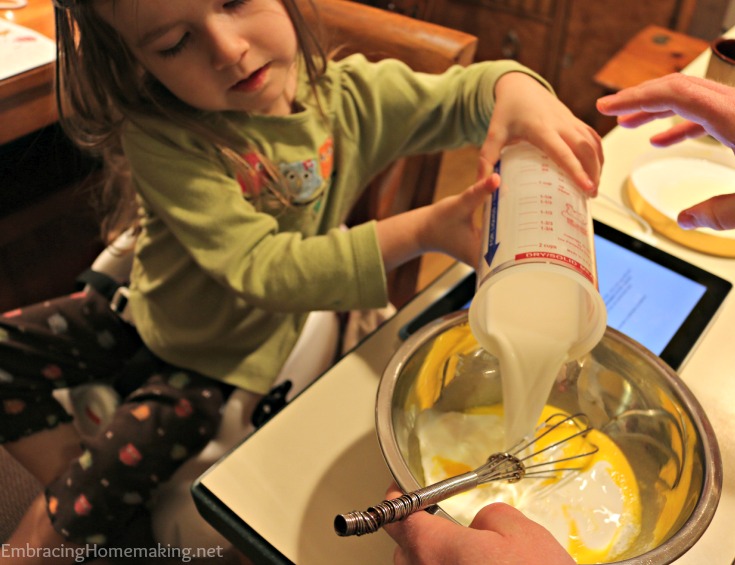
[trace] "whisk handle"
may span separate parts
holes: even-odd
[[[476,472],[470,472],[444,480],[437,483],[408,493],[394,499],[386,500],[363,511],[355,511],[345,514],[337,515],[334,520],[334,530],[340,536],[357,536],[375,532],[385,524],[398,521],[417,511],[422,510],[455,495],[475,488],[480,483]]]

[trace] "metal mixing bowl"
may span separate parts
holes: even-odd
[[[683,554],[698,540],[710,523],[720,498],[723,472],[719,448],[710,423],[698,401],[672,369],[648,350],[614,329],[608,328],[602,340],[590,354],[565,366],[557,378],[548,402],[571,413],[584,412],[594,427],[605,432],[622,450],[633,468],[639,488],[643,511],[641,531],[631,550],[615,563],[669,564]],[[410,337],[397,351],[387,366],[379,384],[376,405],[377,432],[383,455],[395,480],[406,493],[424,486],[418,443],[413,431],[419,411],[428,408],[459,410],[502,401],[499,370],[495,359],[479,347],[463,361],[474,365],[456,378],[441,373],[431,382],[416,382],[423,361],[442,335],[467,324],[466,310],[432,322]],[[437,513],[453,519],[438,508]],[[659,541],[653,541],[654,530]]]

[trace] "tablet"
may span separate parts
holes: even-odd
[[[679,369],[710,323],[732,287],[730,282],[596,220],[594,226],[599,290],[606,304],[608,317],[607,324],[634,339],[659,356],[674,369]],[[404,339],[425,324],[445,314],[469,307],[475,290],[476,280],[475,274],[471,273],[447,293],[402,328],[399,332]]]

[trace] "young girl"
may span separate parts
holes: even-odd
[[[309,311],[365,309],[387,304],[385,272],[426,251],[440,251],[473,265],[480,254],[480,235],[472,220],[476,210],[500,181],[490,173],[503,145],[526,138],[561,164],[585,190],[594,193],[602,160],[600,138],[561,104],[542,79],[513,61],[485,62],[433,76],[414,73],[396,60],[372,64],[360,55],[329,63],[300,14],[299,0],[57,0],[58,81],[62,122],[77,143],[105,155],[114,188],[134,187],[135,207],[125,198],[110,226],[112,233],[135,213],[138,230],[128,301],[135,327],[113,314],[106,299],[94,290],[0,316],[0,426],[5,447],[47,485],[45,495],[36,500],[10,542],[11,546],[49,547],[92,543],[111,544],[143,507],[153,491],[213,436],[224,399],[233,386],[258,394],[266,393],[295,344]],[[369,179],[398,157],[468,144],[482,145],[479,182],[460,194],[398,216],[344,230],[339,227]],[[125,398],[107,427],[82,445],[51,391],[104,378],[114,381]]]

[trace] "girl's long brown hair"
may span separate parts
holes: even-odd
[[[102,159],[104,166],[104,181],[94,199],[102,220],[101,228],[104,241],[110,241],[137,221],[137,208],[127,162],[121,148],[121,131],[126,122],[137,117],[157,117],[172,121],[210,140],[236,168],[242,166],[232,146],[247,143],[236,131],[211,127],[203,112],[182,102],[141,67],[117,32],[100,17],[94,7],[94,0],[54,0],[55,11],[57,59],[56,74],[56,97],[60,123],[69,137],[81,148]],[[318,12],[313,0],[281,0],[294,27],[309,81],[315,92],[317,80],[325,72],[327,57],[318,32],[307,25],[302,9]]]

